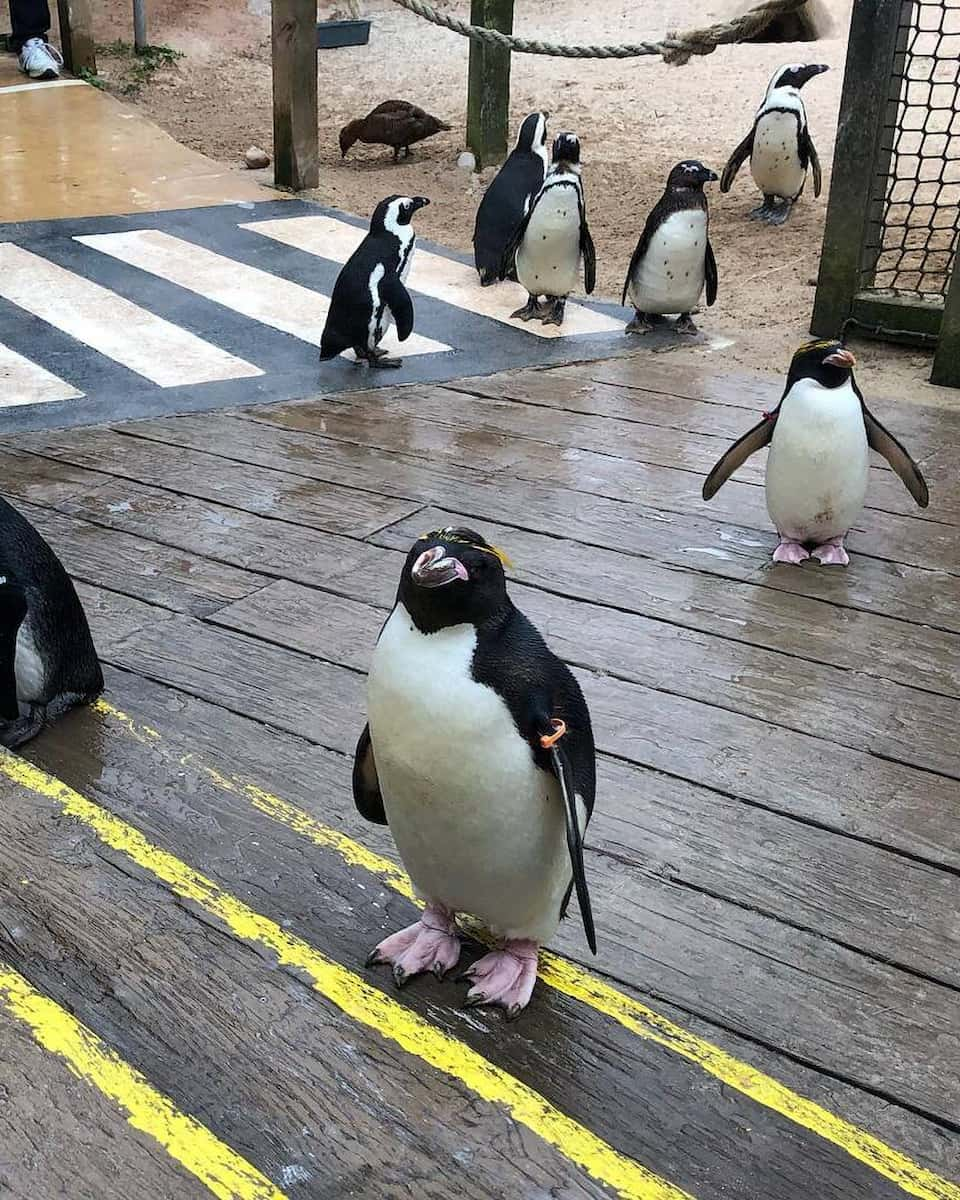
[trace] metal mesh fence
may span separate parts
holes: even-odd
[[[943,300],[960,234],[960,0],[903,0],[897,53],[891,75],[886,118],[871,191],[871,213],[861,266],[861,288],[930,301]]]

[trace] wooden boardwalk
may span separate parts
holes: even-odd
[[[21,435],[4,441],[1,488],[55,545],[82,592],[108,679],[106,698],[0,763],[0,1191],[13,1198],[242,1197],[580,1198],[619,1195],[640,1200],[958,1200],[960,1196],[960,547],[960,413],[874,405],[924,466],[933,500],[922,513],[879,459],[849,569],[772,567],[759,460],[704,506],[701,479],[723,449],[778,397],[778,382],[718,377],[646,356],[226,412]],[[421,979],[397,995],[383,973],[363,971],[365,951],[413,912],[388,834],[355,814],[349,787],[352,749],[363,720],[364,670],[411,540],[453,520],[476,525],[513,557],[512,595],[582,678],[601,750],[598,808],[587,840],[601,954],[592,960],[576,921],[565,923],[528,1010],[517,1023],[459,1007],[464,985]],[[157,1136],[163,1102],[193,1122],[178,1140]]]

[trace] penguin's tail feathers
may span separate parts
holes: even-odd
[[[319,357],[320,361],[327,361],[332,360],[351,347],[351,342],[339,333],[325,329],[322,335]]]

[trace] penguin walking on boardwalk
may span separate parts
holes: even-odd
[[[708,307],[715,302],[718,286],[717,267],[708,232],[708,209],[704,183],[717,180],[717,175],[697,160],[686,160],[673,167],[669,174],[664,193],[648,217],[628,268],[623,290],[622,304],[629,298],[635,309],[635,318],[625,327],[628,333],[645,333],[653,327],[652,317],[678,313],[677,332],[691,334],[697,331],[691,315],[705,287]]]
[[[9,748],[19,747],[74,706],[91,702],[104,689],[103,677],[85,615],[75,588],[55,553],[25,517],[0,498],[0,745]]]
[[[475,262],[482,286],[486,287],[497,282],[501,263],[507,243],[542,186],[548,165],[546,142],[546,124],[549,113],[535,112],[528,115],[521,125],[515,147],[484,193],[477,212],[473,239]]]
[[[534,987],[540,945],[553,937],[575,888],[589,947],[596,952],[591,905],[584,872],[582,837],[594,805],[595,753],[589,713],[578,683],[507,594],[503,554],[470,528],[445,528],[421,537],[411,548],[402,571],[395,605],[379,636],[368,677],[368,721],[356,748],[353,781],[355,804],[364,818],[390,827],[403,862],[426,908],[420,920],[383,940],[370,954],[368,964],[391,964],[396,985],[426,970],[441,978],[460,960],[456,913],[477,917],[495,938],[495,947],[460,976],[471,982],[466,1005],[499,1005],[513,1018],[527,1005]]]
[[[358,361],[367,361],[371,367],[401,367],[402,359],[390,359],[378,346],[392,324],[396,323],[398,339],[402,342],[410,336],[414,325],[414,306],[405,284],[415,245],[415,236],[411,221],[415,213],[430,202],[424,197],[394,196],[381,200],[373,213],[368,234],[342,268],[335,284],[321,340],[320,361],[327,361],[352,348]]]
[[[825,64],[791,64],[779,68],[772,77],[750,132],[734,150],[722,174],[720,188],[722,193],[728,192],[742,164],[749,156],[752,176],[763,196],[763,204],[749,214],[751,218],[764,220],[775,225],[783,224],[804,188],[808,167],[813,171],[815,197],[820,195],[822,180],[821,167],[808,127],[806,113],[800,90],[809,79],[829,69]]]
[[[804,345],[794,354],[781,402],[722,456],[705,481],[702,498],[708,500],[750,455],[770,443],[765,484],[767,508],[780,536],[772,558],[776,562],[797,564],[813,556],[823,564],[847,565],[849,560],[843,538],[859,517],[866,497],[870,448],[880,453],[900,477],[920,508],[929,503],[928,489],[921,472],[904,447],[869,411],[853,375],[855,356],[838,341],[815,341]]]
[[[517,278],[528,293],[528,303],[510,315],[525,321],[539,318],[543,324],[562,325],[567,296],[577,287],[582,259],[585,293],[593,293],[596,276],[596,254],[587,222],[581,176],[579,139],[571,133],[562,133],[555,139],[552,149],[552,163],[542,186],[508,243],[501,262],[499,277],[505,280],[515,268]]]

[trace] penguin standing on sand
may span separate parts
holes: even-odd
[[[741,165],[749,157],[753,178],[763,195],[763,204],[748,215],[776,225],[784,223],[804,188],[808,167],[812,168],[815,197],[820,195],[822,180],[820,163],[809,132],[806,114],[800,90],[808,80],[829,69],[825,64],[791,64],[779,68],[771,78],[765,97],[756,114],[751,131],[734,150],[722,174],[720,188],[722,193],[728,192]]]
[[[380,201],[373,214],[368,234],[342,268],[335,284],[321,340],[320,361],[330,360],[351,348],[359,361],[367,361],[371,367],[400,367],[403,360],[390,358],[378,345],[392,324],[396,323],[398,339],[402,342],[414,331],[414,305],[404,283],[414,251],[415,237],[411,222],[414,214],[430,202],[424,197],[392,196]]]
[[[545,141],[548,112],[533,112],[525,118],[520,128],[515,147],[484,193],[477,212],[473,241],[476,266],[482,287],[497,283],[501,263],[506,245],[517,226],[526,214],[532,201],[542,186],[548,165],[548,157]]]
[[[402,572],[395,605],[379,636],[368,679],[368,721],[356,749],[353,784],[356,807],[367,820],[389,825],[401,857],[426,908],[420,920],[380,942],[367,964],[391,964],[396,985],[425,970],[441,978],[460,960],[456,913],[477,917],[496,938],[495,948],[467,969],[467,1005],[500,1005],[514,1018],[528,1003],[536,977],[539,946],[554,935],[574,887],[589,946],[596,952],[593,922],[583,863],[582,835],[594,806],[595,752],[588,709],[576,680],[507,595],[502,553],[470,529],[447,528],[422,536],[410,550]]]
[[[708,232],[708,209],[703,187],[706,182],[716,181],[717,175],[697,160],[679,162],[670,172],[664,193],[648,217],[630,263],[624,285],[622,303],[629,297],[635,309],[635,318],[625,327],[628,333],[645,333],[653,327],[652,316],[678,313],[677,333],[696,333],[696,327],[690,314],[697,304],[705,284],[707,305],[715,303],[718,284],[717,268]]]
[[[71,581],[58,558],[33,526],[13,507],[0,498],[0,745],[10,748],[18,747],[74,706],[92,701],[103,689],[103,677],[82,606]]]
[[[566,298],[578,285],[581,258],[583,262],[585,293],[593,293],[596,275],[596,254],[587,223],[581,175],[579,138],[570,133],[562,133],[554,140],[551,166],[542,186],[508,243],[501,262],[499,277],[505,280],[515,267],[517,279],[528,292],[528,303],[510,315],[525,321],[539,318],[543,324],[562,325]]]
[[[847,565],[849,561],[843,538],[858,518],[866,497],[870,448],[880,453],[899,476],[920,507],[926,507],[930,496],[921,472],[901,443],[880,424],[868,409],[852,374],[856,359],[839,341],[814,341],[803,346],[794,354],[781,403],[722,456],[705,481],[702,498],[709,500],[736,469],[751,455],[769,443],[765,486],[767,508],[780,536],[772,558],[776,562],[797,564],[813,556],[823,564]]]

